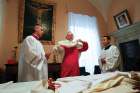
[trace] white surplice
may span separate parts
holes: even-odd
[[[103,58],[106,62],[107,63],[103,64],[102,65],[101,60],[99,60],[99,64],[102,71],[102,72],[113,71],[117,70],[120,64],[120,54],[119,50],[116,46],[112,45],[107,49],[103,48],[105,49],[102,49],[100,59]]]
[[[35,80],[48,79],[48,73],[47,58],[46,60],[44,49],[42,45],[39,40],[38,40],[32,36],[28,36],[23,42],[20,49],[19,63],[18,68],[18,81],[30,81]]]

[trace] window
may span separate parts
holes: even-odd
[[[90,72],[92,75],[94,71],[94,66],[98,64],[98,60],[100,51],[101,50],[99,38],[98,29],[97,24],[96,17],[92,17],[85,15],[77,14],[70,12],[68,15],[68,30],[72,32],[74,35],[74,39],[82,39],[83,41],[87,41],[89,46],[88,50],[85,52],[81,53],[81,55],[79,61],[79,66],[81,67],[85,67],[87,72]]]

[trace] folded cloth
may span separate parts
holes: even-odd
[[[120,76],[116,77],[113,79],[108,80],[98,84],[90,89],[91,90],[93,91],[91,92],[98,92],[103,91],[107,89],[111,88],[119,84],[124,78],[124,76]]]
[[[33,86],[33,90],[32,88],[31,93],[54,93],[54,91],[49,89],[48,88],[48,81],[46,80],[42,80],[36,84],[34,88]]]
[[[75,42],[67,40],[61,40],[63,41],[59,41],[58,44],[58,45],[62,45],[68,47],[73,47],[78,43],[76,42]]]
[[[13,84],[13,81],[11,81],[1,84],[0,85],[0,89],[5,89]]]
[[[80,93],[88,88],[90,84],[89,82],[80,81],[76,80],[78,81],[74,81],[65,83],[62,84],[63,83],[58,82],[61,84],[63,85],[62,86],[56,90],[55,89],[55,93]]]
[[[59,45],[55,45],[53,48],[53,57],[52,61],[55,61],[57,63],[62,63],[63,61],[63,60],[65,53],[64,49]]]
[[[116,72],[116,75],[114,74],[115,75],[107,79],[105,79],[102,81],[93,86],[90,87],[90,88],[83,92],[84,93],[103,93],[101,92],[106,93],[108,92],[106,92],[105,91],[112,88],[116,88],[115,87],[119,89],[119,88],[122,89],[120,86],[124,87],[124,90],[127,86],[127,90],[132,91],[133,91],[137,92],[134,90],[133,89],[134,84],[138,82],[138,81],[135,80],[129,77],[131,76],[130,73],[126,73]],[[117,92],[120,93],[126,93],[128,92],[121,91],[123,92]],[[115,93],[113,92],[109,92],[110,93]],[[133,93],[134,92],[130,92],[128,93]]]
[[[0,93],[30,93],[31,90],[35,84],[38,84],[36,83],[40,81],[35,81],[25,82],[21,82],[13,83],[13,81],[11,81],[6,83],[0,84]]]

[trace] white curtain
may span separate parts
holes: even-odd
[[[97,24],[96,17],[92,16],[92,17],[86,15],[78,14],[76,14],[71,12],[69,13],[68,14],[68,30],[72,32],[74,35],[74,40],[79,39],[81,39],[88,42],[89,47],[87,51],[86,52],[82,52],[79,60],[79,66],[81,67],[85,67],[87,72],[90,72],[90,74],[93,74],[94,70],[94,66],[97,65],[98,65],[98,58],[100,54],[99,55],[101,48],[99,38],[98,29]]]

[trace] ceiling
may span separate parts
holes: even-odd
[[[92,5],[93,5],[99,10],[97,11],[101,11],[100,12],[103,16],[106,22],[107,20],[107,15],[112,2],[112,0],[90,0],[88,1],[92,3]]]

